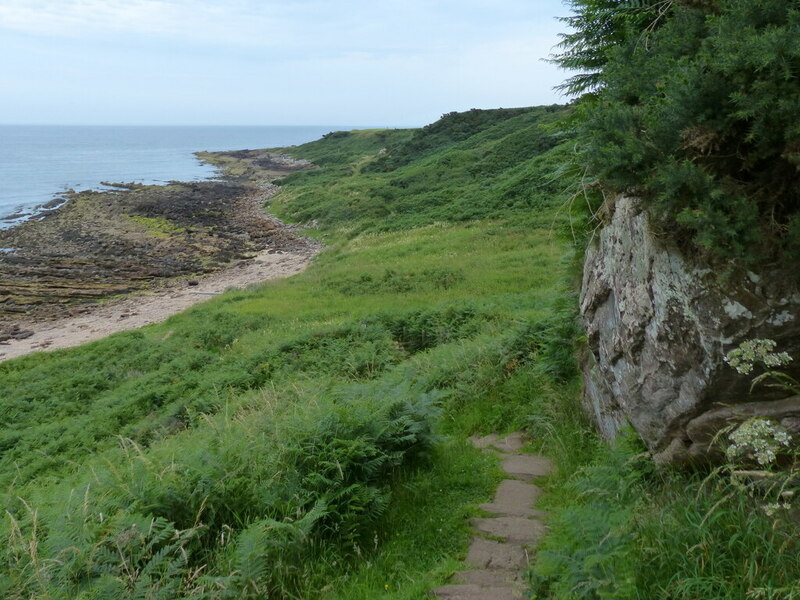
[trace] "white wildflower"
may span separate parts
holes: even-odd
[[[755,366],[759,364],[768,368],[773,368],[787,365],[793,359],[785,352],[773,352],[777,345],[775,341],[770,339],[753,339],[744,342],[725,356],[724,360],[741,374],[750,374]]]
[[[731,443],[726,452],[729,460],[733,461],[742,456],[754,458],[761,466],[768,466],[775,462],[778,453],[782,446],[789,446],[791,442],[791,436],[776,424],[764,418],[754,417],[744,422],[728,436]]]
[[[790,504],[785,502],[783,503],[772,503],[761,506],[763,510],[767,516],[772,517],[778,512],[782,510],[788,510],[792,508]]]

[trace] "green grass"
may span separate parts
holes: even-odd
[[[427,591],[441,584],[442,580],[461,568],[464,549],[470,538],[469,518],[475,515],[474,504],[478,498],[491,496],[499,481],[500,472],[488,456],[481,455],[463,440],[458,442],[452,441],[439,447],[430,467],[411,473],[395,494],[392,505],[382,520],[380,534],[376,540],[379,551],[348,574],[333,575],[329,588],[337,597],[352,600],[371,600],[379,594],[381,598],[396,600],[427,597]]]
[[[580,458],[572,469],[563,468],[550,482],[549,493],[543,498],[545,508],[555,511],[550,523],[550,533],[539,551],[531,573],[532,597],[564,600],[614,598],[637,600],[687,600],[706,597],[721,600],[789,599],[798,597],[800,537],[796,524],[796,512],[784,511],[770,518],[761,507],[768,500],[748,495],[722,472],[696,473],[657,471],[634,433],[630,431],[610,447],[595,441],[571,446]]]
[[[234,292],[146,330],[121,334],[76,350],[39,355],[0,364],[0,373],[5,381],[2,473],[18,484],[56,471],[100,449],[116,446],[118,434],[144,444],[151,438],[185,426],[193,413],[215,411],[231,393],[298,376],[329,375],[353,380],[370,379],[389,366],[405,360],[427,344],[409,338],[429,335],[431,345],[498,329],[510,319],[535,319],[545,316],[554,298],[553,282],[558,273],[549,269],[565,251],[544,231],[487,233],[484,227],[474,226],[441,226],[360,238],[352,243],[331,248],[306,274],[253,291]]]
[[[564,161],[572,150],[557,122],[559,109],[545,108],[451,114],[421,130],[342,132],[287,151],[316,161],[322,168],[289,176],[270,207],[291,220],[314,222],[311,233],[327,242],[324,250],[300,276],[222,295],[159,324],[69,350],[44,353],[0,363],[0,538],[0,597],[12,599],[228,598],[420,599],[462,567],[469,537],[469,520],[492,495],[501,476],[495,459],[470,447],[469,434],[527,429],[534,447],[559,463],[541,502],[550,511],[549,532],[529,574],[533,598],[786,600],[799,597],[798,529],[786,516],[768,519],[757,502],[717,475],[656,472],[632,434],[610,448],[595,436],[582,410],[575,355],[583,333],[577,328],[575,286],[587,219],[570,214],[577,175]]]
[[[492,219],[502,220],[504,225],[525,229],[550,227],[566,215],[552,208],[565,201],[565,190],[575,186],[575,174],[565,166],[572,150],[566,134],[558,127],[556,119],[565,114],[563,107],[539,107],[534,109],[498,111],[478,111],[446,116],[440,121],[411,135],[395,132],[395,139],[386,140],[388,152],[379,153],[366,132],[354,132],[345,138],[352,148],[357,144],[363,153],[361,159],[341,166],[333,157],[340,138],[332,138],[288,150],[295,157],[316,160],[323,156],[333,164],[332,168],[294,173],[283,180],[285,189],[271,204],[271,210],[295,221],[316,222],[328,227],[335,225],[341,233],[354,233],[406,230],[425,225]]]
[[[69,350],[34,355],[0,364],[3,416],[0,437],[4,551],[0,552],[0,595],[9,598],[269,598],[419,598],[457,569],[468,539],[468,519],[492,494],[500,473],[493,461],[466,444],[466,434],[525,426],[532,393],[544,404],[563,389],[537,358],[549,354],[562,274],[573,250],[559,238],[561,197],[536,190],[536,211],[528,200],[508,201],[509,188],[502,172],[520,172],[519,181],[546,173],[554,154],[536,162],[537,152],[563,151],[554,137],[545,149],[524,144],[524,138],[546,120],[538,109],[446,117],[445,124],[426,131],[364,131],[334,134],[289,152],[315,160],[322,168],[288,177],[273,207],[294,220],[314,219],[327,248],[302,275],[247,290],[230,292],[159,324]],[[397,220],[374,210],[374,202],[393,205]],[[405,165],[396,169],[383,162],[396,153]],[[394,200],[380,194],[396,188]]]

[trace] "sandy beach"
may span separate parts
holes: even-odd
[[[193,285],[189,285],[186,280],[171,282],[159,291],[138,293],[116,300],[88,307],[88,314],[47,322],[20,322],[20,328],[34,333],[29,337],[19,340],[9,340],[0,344],[0,361],[22,356],[36,351],[62,349],[72,347],[102,338],[117,332],[134,329],[165,320],[170,316],[180,312],[200,302],[204,302],[228,289],[241,288],[279,278],[291,276],[304,270],[318,250],[318,245],[310,243],[305,250],[291,251],[266,250],[254,257],[212,274],[190,280]]]
[[[319,250],[320,243],[303,237],[299,230],[264,212],[263,205],[278,189],[271,180],[294,171],[313,168],[310,163],[263,151],[237,151],[226,153],[204,153],[206,161],[217,161],[225,176],[221,180],[189,183],[175,182],[165,186],[120,185],[118,191],[74,193],[67,203],[43,217],[0,232],[0,245],[14,250],[0,254],[0,361],[43,350],[69,348],[119,332],[159,322],[199,302],[206,301],[228,289],[243,287],[300,273]]]

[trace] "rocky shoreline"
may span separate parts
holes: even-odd
[[[249,150],[236,152],[204,153],[200,157],[222,168],[223,175],[217,180],[197,182],[172,182],[166,185],[115,184],[112,190],[67,193],[67,202],[39,217],[0,232],[0,310],[0,343],[24,339],[33,334],[30,325],[90,314],[102,302],[131,292],[197,284],[197,277],[222,270],[264,252],[314,254],[316,245],[298,234],[297,230],[263,213],[262,205],[278,189],[270,181],[295,170],[313,168],[309,163],[266,151]]]

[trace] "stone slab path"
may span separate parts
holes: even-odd
[[[523,434],[518,432],[501,438],[494,434],[488,436],[471,438],[472,443],[483,450],[500,454],[503,469],[509,477],[501,483],[492,502],[480,505],[491,517],[472,519],[474,535],[465,561],[469,569],[454,574],[450,584],[431,590],[431,596],[443,600],[515,600],[523,597],[524,586],[521,580],[521,570],[528,565],[529,551],[533,550],[545,532],[544,513],[535,509],[534,505],[542,490],[530,481],[551,473],[553,465],[547,458],[520,452],[526,443]]]

